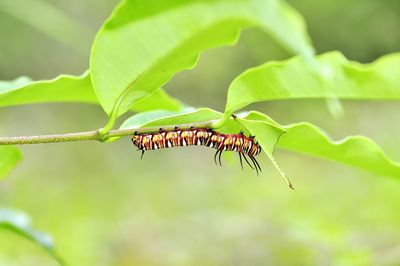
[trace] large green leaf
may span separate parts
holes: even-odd
[[[0,182],[4,179],[15,166],[21,161],[22,157],[22,155],[18,148],[17,148],[13,146],[0,146]]]
[[[333,141],[319,128],[309,123],[303,122],[282,127],[288,131],[280,139],[276,147],[310,155],[338,162],[379,174],[396,177],[400,178],[400,163],[394,161],[389,159],[376,143],[366,137],[360,136],[351,136],[339,141]],[[275,121],[265,115],[258,112],[250,112],[245,118],[249,120],[262,121],[273,124],[278,125]]]
[[[156,0],[142,1],[131,1],[122,2],[97,34],[92,50],[90,64],[91,77],[96,93],[103,108],[110,115],[111,123],[119,116],[128,110],[133,104],[158,88],[170,79],[179,71],[193,67],[200,52],[213,47],[235,43],[242,28],[252,26],[258,26],[273,36],[281,43],[294,52],[309,56],[314,53],[306,33],[303,20],[293,9],[281,1],[275,0],[234,0],[230,1],[222,0],[178,0],[160,1]]]
[[[330,98],[376,100],[383,100],[400,99],[400,53],[385,56],[370,64],[364,64],[348,61],[340,52],[330,52],[317,57],[316,62],[312,63],[302,57],[295,57],[286,61],[278,62],[270,62],[255,68],[245,71],[234,80],[229,88],[225,110],[226,119],[234,112],[254,102],[277,100],[307,98]]]
[[[0,106],[8,106],[34,103],[55,102],[74,102],[98,104],[98,101],[93,89],[89,75],[89,71],[79,76],[65,75],[61,75],[54,79],[50,80],[33,81],[27,77],[21,77],[11,81],[0,81]],[[182,106],[180,102],[167,94],[162,88],[156,90],[151,94],[136,103],[132,106],[131,110],[139,112],[157,109],[174,110],[179,110]]]
[[[63,263],[61,257],[57,253],[52,239],[50,235],[42,232],[37,231],[32,228],[31,221],[30,217],[24,213],[17,211],[6,209],[0,209],[0,227],[20,235],[25,238],[29,240],[42,247],[62,265]]]

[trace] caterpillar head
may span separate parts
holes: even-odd
[[[141,147],[140,142],[140,136],[138,132],[136,132],[138,131],[134,132],[134,134],[131,140],[132,140],[133,143],[136,147],[141,148],[140,145]]]

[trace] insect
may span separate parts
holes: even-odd
[[[160,128],[159,132],[151,133],[141,133],[135,132],[132,138],[133,143],[141,152],[142,150],[141,159],[146,150],[154,150],[181,146],[198,145],[210,147],[217,150],[214,156],[214,160],[217,165],[217,156],[220,165],[222,166],[221,159],[222,152],[227,151],[234,151],[238,152],[241,166],[243,170],[242,155],[248,165],[258,173],[262,169],[255,158],[261,151],[261,146],[255,141],[254,136],[245,136],[242,131],[238,134],[223,134],[208,128],[198,128],[192,127],[189,129],[185,130],[175,127],[174,130],[167,131]],[[248,155],[253,164],[252,166],[247,158]]]

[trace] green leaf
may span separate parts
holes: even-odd
[[[339,162],[355,167],[361,168],[378,174],[396,177],[400,178],[400,163],[390,160],[377,144],[367,137],[361,136],[351,136],[339,141],[333,141],[319,128],[309,123],[304,122],[291,125],[286,127],[288,131],[287,135],[283,136],[277,147],[299,152]]]
[[[98,33],[93,45],[90,63],[91,78],[99,100],[106,113],[110,116],[110,124],[114,123],[115,119],[128,110],[134,103],[150,94],[172,78],[174,74],[185,69],[192,68],[196,63],[199,53],[207,49],[236,42],[241,29],[250,26],[257,26],[267,32],[292,51],[310,57],[313,53],[313,49],[306,34],[303,20],[298,13],[281,1],[275,0],[238,0],[232,1],[218,0],[214,1],[200,0],[186,0],[162,1],[151,0],[147,1],[123,1],[114,12]]]
[[[338,162],[369,171],[381,175],[396,177],[400,178],[400,163],[390,160],[377,144],[365,137],[361,136],[351,136],[339,141],[333,141],[319,128],[309,123],[303,122],[285,126],[281,126],[288,131],[279,139],[277,147],[318,157]],[[267,116],[258,112],[250,112],[246,117],[246,119],[259,121],[263,121],[274,124],[278,124]]]
[[[250,117],[245,116],[244,118],[237,117],[236,119],[249,131],[251,135],[255,136],[264,153],[266,154],[273,164],[278,171],[281,176],[292,190],[294,187],[289,179],[285,173],[278,164],[276,160],[273,155],[273,151],[281,136],[286,133],[286,130],[279,126],[275,123],[271,123],[265,120],[261,121],[246,119]]]
[[[0,209],[0,227],[15,233],[31,241],[45,249],[48,253],[62,265],[63,265],[62,259],[57,253],[52,239],[50,235],[42,232],[37,231],[32,228],[31,221],[30,217],[24,213],[17,211],[6,209]]]
[[[13,81],[0,83],[0,106],[8,106],[34,103],[55,102],[73,102],[96,103],[97,99],[92,88],[89,73],[87,72],[79,76],[65,75],[61,75],[51,80],[46,80],[30,82],[28,78],[19,78]]]
[[[196,109],[189,107],[177,112],[167,111],[161,110],[157,110],[149,112],[144,112],[133,116],[129,118],[121,125],[121,129],[131,128],[154,127],[156,131],[160,126],[169,126],[173,127],[177,125],[186,124],[196,123],[210,121],[219,119],[223,116],[221,113],[208,108],[204,108]]]
[[[13,146],[0,146],[0,183],[10,172],[22,159],[22,155],[19,149]]]
[[[385,56],[370,64],[362,64],[349,61],[339,52],[332,52],[320,55],[314,63],[302,57],[297,57],[281,62],[270,62],[255,68],[250,69],[241,74],[234,80],[229,88],[225,110],[225,118],[229,117],[232,113],[254,102],[306,98],[329,98],[375,100],[400,100],[400,53]]]
[[[7,92],[8,90],[12,90],[26,85],[34,81],[28,77],[24,76],[22,76],[10,81],[0,81],[0,93]]]
[[[161,88],[157,89],[153,93],[139,101],[134,104],[131,109],[137,112],[143,112],[160,109],[164,110],[177,111],[181,109],[182,107],[182,103],[178,100],[174,98],[169,95]]]
[[[51,80],[32,81],[29,77],[21,77],[11,81],[0,81],[0,106],[9,106],[36,103],[53,102],[77,102],[82,103],[99,104],[93,89],[88,71],[85,73],[79,76],[65,75],[61,75]],[[160,88],[138,102],[130,109],[134,111],[140,112],[157,109],[174,110],[178,110],[183,106],[180,102],[167,94],[164,90]]]

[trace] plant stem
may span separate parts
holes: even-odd
[[[101,129],[97,130],[82,132],[59,134],[48,135],[26,136],[0,137],[0,145],[13,145],[32,144],[51,143],[64,142],[77,141],[92,140],[105,141],[110,138],[116,138],[131,135],[136,131],[140,133],[144,133],[155,132],[159,130],[160,126],[156,127],[130,128],[124,129],[110,130],[105,136],[100,133]],[[168,130],[173,130],[176,126],[182,129],[187,129],[193,126],[194,127],[204,128],[205,127],[212,127],[215,122],[214,120],[210,120],[212,121],[198,122],[188,124],[172,125],[168,125],[162,126],[163,129]]]
[[[97,140],[101,137],[97,130],[93,131],[81,132],[73,133],[57,134],[49,135],[27,136],[4,137],[0,137],[0,145],[33,144],[47,143],[66,142],[72,141],[93,140]]]

